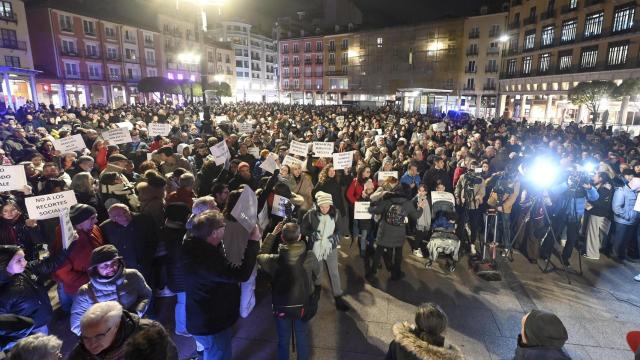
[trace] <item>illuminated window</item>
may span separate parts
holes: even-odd
[[[378,37],[376,43],[378,48],[382,48],[383,46],[383,39],[382,37]]]
[[[602,33],[602,29],[604,14],[604,12],[599,12],[594,14],[588,15],[585,20],[584,35],[586,37],[590,37],[599,35]]]
[[[625,64],[627,56],[628,48],[628,43],[616,43],[614,44],[610,44],[608,54],[608,65],[612,66]]]
[[[580,68],[585,69],[594,68],[596,64],[598,51],[597,48],[590,47],[582,50],[580,64]]]
[[[627,6],[620,8],[616,9],[614,14],[613,25],[612,31],[615,32],[627,30],[633,27],[633,21],[635,10],[635,4],[632,6]]]

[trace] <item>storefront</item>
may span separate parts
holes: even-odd
[[[2,94],[0,102],[2,102],[1,106],[5,108],[10,107],[15,109],[23,105],[28,101],[32,101],[37,98],[37,93],[36,88],[35,77],[40,71],[12,67],[0,66],[0,72],[2,75]]]
[[[398,89],[396,96],[396,102],[403,111],[417,111],[423,114],[439,114],[447,111],[450,109],[456,109],[456,96],[450,96],[452,90],[420,88],[405,88],[403,89]]]

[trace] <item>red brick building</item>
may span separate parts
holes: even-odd
[[[293,103],[316,104],[322,104],[324,91],[323,84],[323,36],[310,36],[308,37],[290,39],[286,39],[279,41],[280,70],[280,81],[279,86],[283,101],[289,101]]]

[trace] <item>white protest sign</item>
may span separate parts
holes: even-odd
[[[199,112],[199,118],[200,120],[204,120],[204,112]]]
[[[261,163],[260,168],[272,174],[273,174],[278,167],[278,166],[275,160],[270,156],[269,156]]]
[[[455,199],[453,194],[448,192],[442,191],[432,191],[431,194],[431,198],[433,205],[437,202],[443,201],[453,203],[455,203]]]
[[[634,207],[634,211],[636,211],[640,212],[640,196],[638,196],[635,203]]]
[[[291,145],[290,143],[289,153],[292,154],[301,156],[306,157],[308,153],[308,144],[292,140]]]
[[[257,209],[258,203],[256,195],[250,187],[245,186],[240,197],[231,212],[231,215],[250,233],[252,232],[257,222]]]
[[[377,128],[379,129],[374,129],[377,133],[378,135],[382,135],[383,133],[382,129],[381,129]]]
[[[260,157],[260,149],[257,147],[251,147],[249,148],[248,149],[248,153],[255,157],[253,158],[259,159]]]
[[[342,112],[348,112],[348,108],[346,107],[342,107]]]
[[[313,142],[313,152],[315,157],[331,157],[334,152],[334,144],[331,142]]]
[[[392,121],[395,120],[395,116],[393,115],[389,115],[387,119],[388,121]]]
[[[27,210],[30,219],[38,220],[57,217],[62,210],[68,209],[73,205],[77,204],[77,200],[74,191],[70,190],[52,194],[30,197],[25,198],[25,203]]]
[[[342,170],[346,168],[350,168],[352,166],[353,158],[353,151],[349,151],[349,152],[338,153],[334,153],[333,156],[333,165],[335,170]]]
[[[134,127],[134,126],[131,122],[127,121],[124,122],[116,123],[116,126],[118,126],[118,128],[127,128],[129,131],[133,129]]]
[[[25,170],[23,165],[13,165],[9,166],[0,166],[0,191],[8,191],[22,189],[27,185]]]
[[[54,139],[53,143],[55,149],[63,153],[68,152],[80,151],[86,148],[85,142],[80,134],[76,134],[71,136],[59,139]]]
[[[77,234],[69,216],[69,209],[62,209],[59,215],[61,234],[62,245],[64,249],[68,249],[69,245],[77,238]]]
[[[432,124],[431,129],[432,127],[432,130],[437,132],[438,131],[442,132],[446,130],[446,123],[444,122],[440,122],[438,123]]]
[[[283,218],[287,216],[287,212],[291,210],[292,208],[290,201],[286,198],[278,195],[274,195],[274,197],[272,207],[272,214],[278,216],[283,217]]]
[[[161,136],[168,136],[172,128],[171,124],[163,123],[150,123],[148,126],[148,134],[150,137]]]
[[[269,205],[265,202],[262,209],[258,215],[258,224],[262,232],[266,229],[269,224],[268,206],[266,205]]]
[[[378,174],[378,182],[382,182],[386,180],[389,177],[393,177],[397,179],[399,179],[398,176],[398,172],[396,171],[379,171]]]
[[[355,202],[354,207],[354,219],[363,219],[363,220],[372,218],[372,214],[369,213],[370,202]]]
[[[227,159],[230,159],[230,154],[229,150],[225,141],[221,141],[214,145],[215,146],[210,147],[210,151],[214,157],[214,158],[216,165],[221,165],[225,163]]]
[[[251,133],[254,131],[253,128],[252,124],[248,122],[244,122],[242,123],[237,123],[237,126],[239,133]]]
[[[286,165],[290,167],[295,164],[297,164],[301,166],[302,168],[303,164],[302,160],[300,160],[292,156],[288,155],[286,155],[282,162],[282,165]]]
[[[336,119],[337,124],[340,128],[341,127],[344,125],[345,117],[343,116],[337,116]]]
[[[216,116],[215,118],[216,124],[228,123],[229,121],[228,117],[226,115],[222,115],[220,116]]]
[[[375,138],[375,143],[377,144],[380,139],[383,139],[384,141],[385,136],[383,135],[376,135]]]
[[[126,128],[117,128],[119,129],[114,129],[102,132],[101,136],[105,140],[109,141],[109,143],[115,145],[128,143],[133,142],[129,130]]]

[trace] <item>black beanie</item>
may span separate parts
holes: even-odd
[[[556,348],[562,348],[568,339],[567,330],[559,318],[554,314],[549,312],[538,310],[532,310],[527,317],[524,326],[524,331],[527,345],[532,346],[542,346]]]
[[[92,251],[90,268],[91,268],[100,264],[106,262],[113,260],[119,257],[118,251],[116,247],[110,244],[104,245],[96,248]]]
[[[1,245],[0,248],[0,272],[5,271],[9,263],[15,254],[22,249],[18,246],[12,245]]]
[[[69,213],[70,219],[73,225],[75,226],[85,221],[91,217],[97,214],[96,209],[89,205],[83,204],[76,204],[71,207]]]

